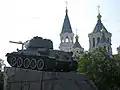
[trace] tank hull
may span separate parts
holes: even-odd
[[[62,61],[58,60],[55,58],[51,58],[47,56],[41,56],[27,55],[19,54],[9,53],[5,56],[7,56],[7,60],[9,64],[13,67],[28,69],[36,70],[41,71],[48,71],[63,72],[76,71],[77,69],[77,62],[75,61],[71,61],[73,60],[69,61]]]

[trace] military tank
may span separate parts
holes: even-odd
[[[53,50],[53,43],[52,41],[48,39],[44,39],[41,37],[35,36],[37,37],[34,37],[26,43],[16,42],[12,42],[15,43],[22,44],[22,49],[20,50],[15,51],[17,52],[8,53],[6,54],[7,58],[7,62],[13,67],[28,69],[43,71],[50,71],[61,72],[76,71],[77,69],[77,61],[72,57],[72,53],[70,52],[66,52],[58,50]],[[25,48],[25,49],[23,48],[24,46]]]

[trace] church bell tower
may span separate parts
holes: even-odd
[[[93,31],[93,32],[88,35],[89,39],[89,51],[91,51],[99,47],[104,47],[110,55],[111,54],[112,54],[111,42],[111,38],[112,34],[109,32],[107,30],[103,24],[101,20],[101,16],[102,17],[99,11],[99,7],[98,10],[98,14],[97,19],[98,17],[97,23]]]
[[[72,29],[68,15],[68,10],[66,6],[66,13],[63,24],[62,30],[60,34],[60,38],[61,42],[59,48],[61,51],[70,52],[71,51],[74,44],[73,42],[74,34],[72,30]]]

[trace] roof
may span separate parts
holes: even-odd
[[[72,30],[70,22],[68,15],[68,10],[66,8],[66,13],[65,18],[63,23],[62,32],[60,33],[67,33],[65,32],[72,33]]]
[[[80,44],[78,43],[80,42],[75,42],[73,48],[82,48]]]
[[[78,41],[78,35],[76,35],[75,39],[76,37],[76,42],[74,43],[73,48],[82,48],[79,42]]]
[[[101,31],[102,32],[102,36],[100,40],[100,43],[109,43],[108,39],[105,37],[105,31],[104,26]]]
[[[97,33],[100,32],[101,34],[101,29],[103,28],[107,34],[109,32],[107,30],[101,21],[101,15],[99,13],[97,17],[98,19],[97,23],[93,31],[93,33]]]

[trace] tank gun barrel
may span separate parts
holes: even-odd
[[[21,44],[25,44],[20,41],[18,42],[13,41],[8,41],[11,43]]]
[[[10,43],[21,44],[22,44],[22,51],[24,47],[24,43],[20,41],[18,42],[13,41],[9,41]]]

